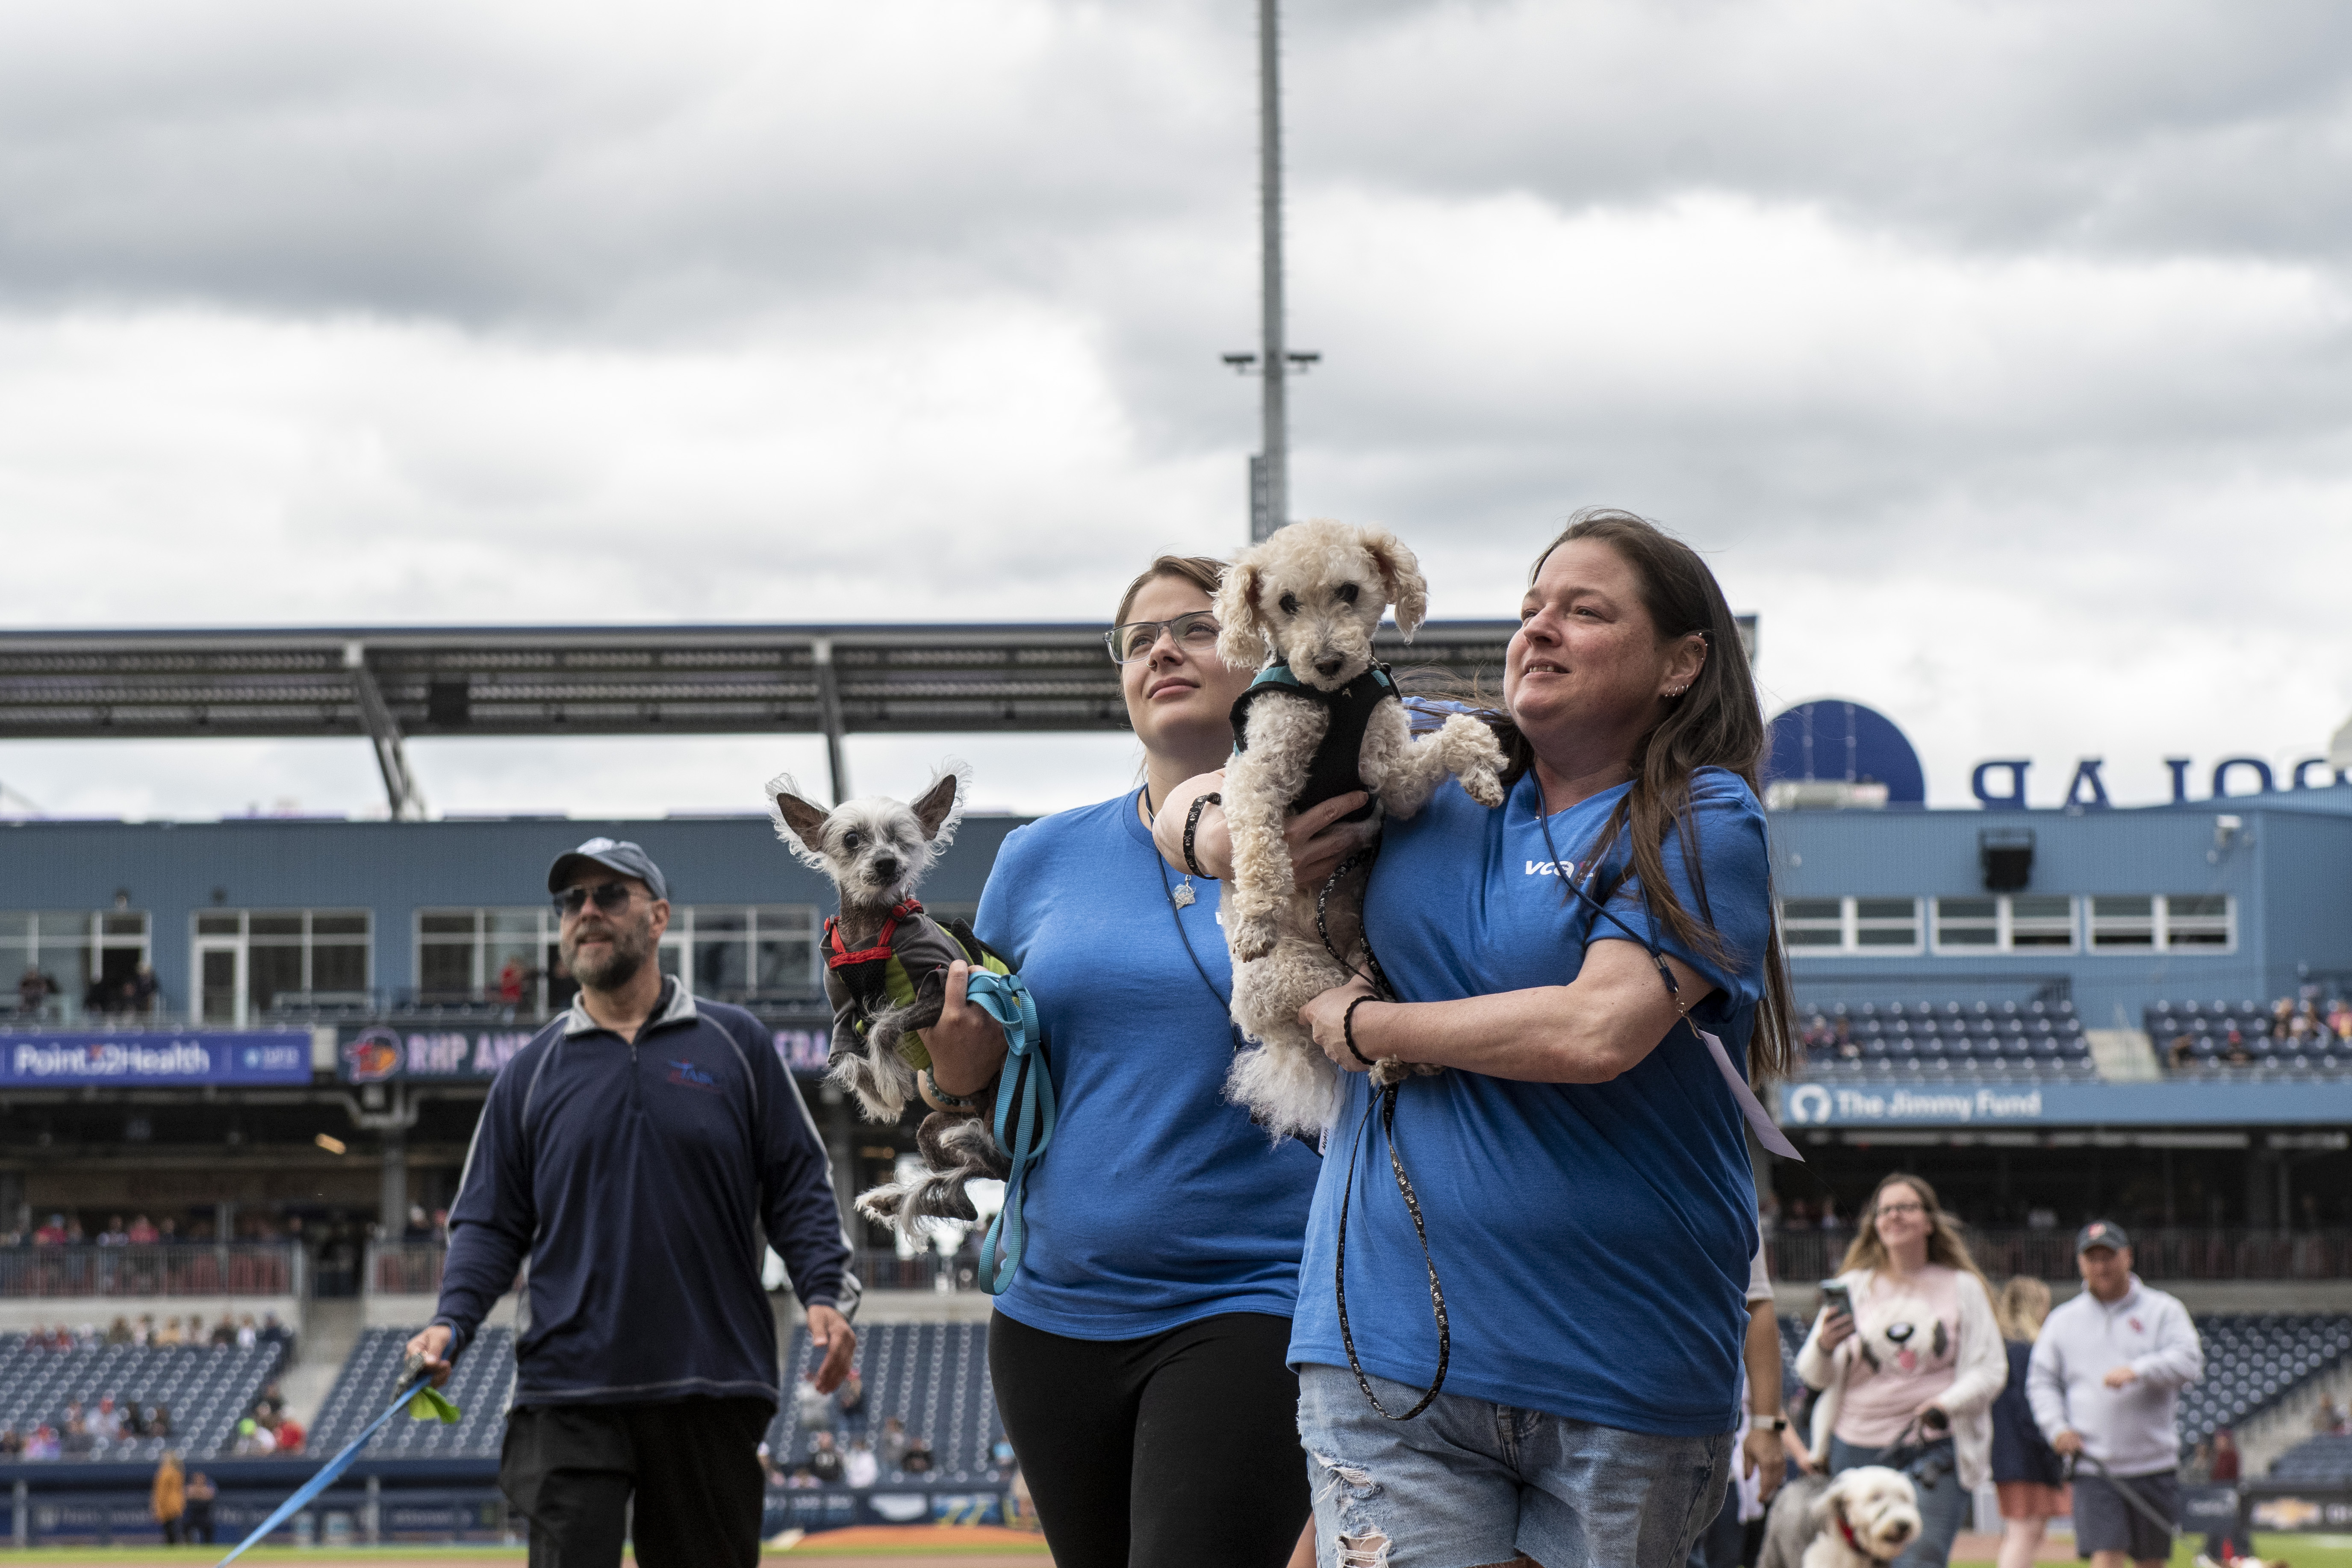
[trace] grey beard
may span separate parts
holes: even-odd
[[[575,943],[563,954],[574,978],[585,988],[604,991],[616,990],[631,982],[651,955],[651,942],[643,940],[645,933],[635,931],[614,931],[609,957],[599,967],[587,964],[579,957]]]

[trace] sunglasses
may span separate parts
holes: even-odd
[[[565,918],[577,917],[592,900],[600,911],[611,913],[625,908],[633,896],[633,889],[627,883],[615,881],[604,883],[593,888],[572,887],[553,896],[551,902],[558,913]]]

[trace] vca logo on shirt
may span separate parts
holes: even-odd
[[[1548,859],[1544,860],[1528,859],[1525,861],[1525,876],[1547,876],[1564,875],[1573,879],[1579,872],[1575,862],[1555,862]]]
[[[717,1091],[719,1087],[715,1079],[703,1069],[689,1062],[667,1058],[666,1065],[670,1069],[666,1081],[673,1085],[713,1091]]]

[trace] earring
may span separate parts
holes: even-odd
[[[1677,698],[1685,693],[1688,689],[1687,686],[1679,686],[1666,689],[1664,695],[1670,698]]]

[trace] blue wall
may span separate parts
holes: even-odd
[[[2031,829],[2036,837],[2030,892],[2074,895],[2225,893],[2237,900],[2237,943],[2234,952],[2049,952],[1790,954],[1801,994],[1827,1000],[1850,975],[2067,975],[2080,1013],[2089,1027],[2110,1026],[2118,1005],[2137,1026],[2143,1005],[2154,999],[2271,998],[2293,991],[2303,970],[2352,973],[2352,786],[2126,810],[1787,811],[1771,816],[1775,886],[1782,898],[1844,896],[1952,897],[1984,894],[1978,836],[1986,829]],[[1924,1000],[1969,999],[1979,987],[1923,983],[1906,989]],[[2243,825],[2231,846],[2216,851],[2217,816],[2237,816]]]
[[[546,871],[557,854],[598,835],[641,843],[665,872],[675,903],[783,903],[835,908],[829,885],[791,856],[762,816],[630,821],[508,820],[406,824],[257,819],[200,824],[26,823],[0,824],[0,910],[99,910],[112,908],[118,889],[128,890],[128,908],[150,912],[152,963],[169,1004],[184,1007],[189,993],[193,915],[206,909],[365,908],[373,910],[374,984],[388,991],[413,984],[414,911],[421,907],[527,907],[544,898]],[[925,898],[941,902],[975,902],[1002,838],[1023,818],[971,817],[922,889]]]

